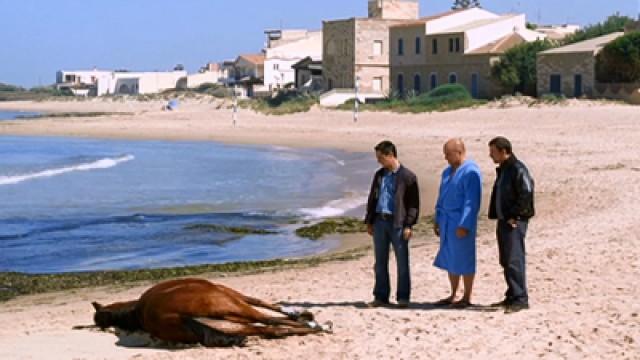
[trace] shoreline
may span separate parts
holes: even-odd
[[[495,107],[489,106],[443,113],[421,114],[362,113],[359,123],[354,124],[349,113],[315,108],[307,113],[282,116],[266,116],[241,110],[237,128],[232,126],[230,113],[208,104],[182,103],[179,111],[168,113],[152,109],[149,104],[113,103],[40,104],[69,111],[133,111],[137,115],[0,122],[0,135],[31,135],[202,140],[236,144],[263,144],[309,148],[333,148],[347,151],[370,152],[376,143],[387,138],[398,145],[400,161],[415,171],[424,190],[437,183],[445,162],[442,155],[442,144],[451,137],[463,137],[469,154],[482,170],[485,198],[495,177],[495,166],[487,156],[487,141],[500,134],[512,140],[515,154],[527,164],[536,182],[536,217],[531,221],[527,237],[527,273],[532,309],[507,316],[500,312],[436,309],[430,304],[449,293],[447,274],[431,266],[438,246],[432,233],[417,235],[411,249],[412,305],[406,310],[383,308],[365,310],[362,305],[372,297],[374,259],[369,249],[360,257],[343,261],[331,261],[307,268],[297,268],[245,275],[211,275],[205,277],[257,298],[307,309],[320,321],[332,320],[335,334],[269,340],[251,339],[246,347],[223,349],[191,348],[175,351],[159,348],[134,348],[123,346],[112,333],[70,330],[74,326],[92,323],[91,300],[105,303],[136,299],[150,284],[88,288],[16,298],[2,304],[0,321],[12,325],[0,329],[0,358],[172,359],[247,358],[283,359],[308,357],[311,352],[317,358],[418,358],[443,359],[494,358],[635,358],[640,351],[639,288],[632,286],[640,274],[639,204],[628,199],[640,198],[640,163],[638,107],[578,100],[565,105]],[[494,223],[486,219],[486,203],[482,205],[477,240],[478,269],[472,302],[482,305],[501,300],[505,286],[497,252]],[[423,215],[430,214],[435,193],[428,190],[421,192]],[[392,256],[390,263],[393,290],[395,274]]]

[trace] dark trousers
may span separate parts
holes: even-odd
[[[397,280],[397,290],[396,299],[399,301],[409,301],[411,288],[409,261],[408,241],[403,239],[403,228],[394,228],[392,219],[388,220],[377,219],[374,224],[374,233],[373,238],[374,242],[375,264],[375,282],[373,294],[376,299],[385,302],[389,302],[390,292],[390,284],[388,267],[389,259],[389,250],[391,244],[396,258],[398,279]]]
[[[508,287],[504,297],[511,303],[518,304],[528,304],[528,293],[526,283],[526,275],[525,242],[524,242],[528,225],[528,221],[518,221],[515,228],[510,225],[507,221],[499,220],[497,224],[497,236],[499,252],[499,261],[504,270],[504,276]]]

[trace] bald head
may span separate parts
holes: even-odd
[[[443,151],[445,158],[452,167],[456,168],[460,166],[464,162],[465,158],[466,151],[464,143],[461,138],[454,138],[447,141],[443,147]]]

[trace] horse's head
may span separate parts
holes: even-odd
[[[94,323],[99,327],[103,329],[111,327],[117,327],[124,330],[133,331],[140,329],[140,324],[135,311],[137,301],[131,301],[127,302],[120,302],[104,306],[96,302],[91,302],[95,310],[94,319]]]

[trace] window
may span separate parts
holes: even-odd
[[[452,84],[456,84],[457,82],[457,75],[456,73],[453,73],[449,74],[449,83]]]
[[[378,56],[382,55],[382,52],[383,44],[381,40],[375,40],[373,44],[373,54],[374,56]]]
[[[430,86],[431,90],[435,89],[438,85],[437,75],[436,73],[432,73],[430,77]]]
[[[552,94],[556,94],[558,95],[562,93],[562,89],[561,82],[562,80],[561,75],[557,74],[550,76],[550,91]]]
[[[399,74],[397,78],[397,90],[400,95],[402,95],[404,92],[404,79],[403,74]]]
[[[433,39],[432,42],[432,52],[433,54],[437,54],[438,52],[438,44],[437,39]]]
[[[416,37],[415,42],[415,52],[416,54],[420,54],[421,52],[421,39],[420,37]]]
[[[273,65],[273,69],[275,70],[279,70],[279,65],[278,63],[274,63]]]
[[[473,73],[471,76],[471,94],[473,98],[478,98],[479,96],[479,77],[477,73]]]
[[[456,52],[460,52],[461,45],[460,40],[460,38],[456,38],[455,41],[455,50]]]
[[[454,52],[454,40],[453,38],[449,38],[449,51],[450,53]]]
[[[373,90],[377,92],[381,92],[382,90],[382,77],[376,77],[374,78],[373,79]]]
[[[418,94],[421,92],[421,78],[419,74],[416,74],[414,77],[414,91],[417,95]]]
[[[403,55],[404,53],[404,43],[402,38],[401,38],[399,39],[398,40],[398,55]]]

